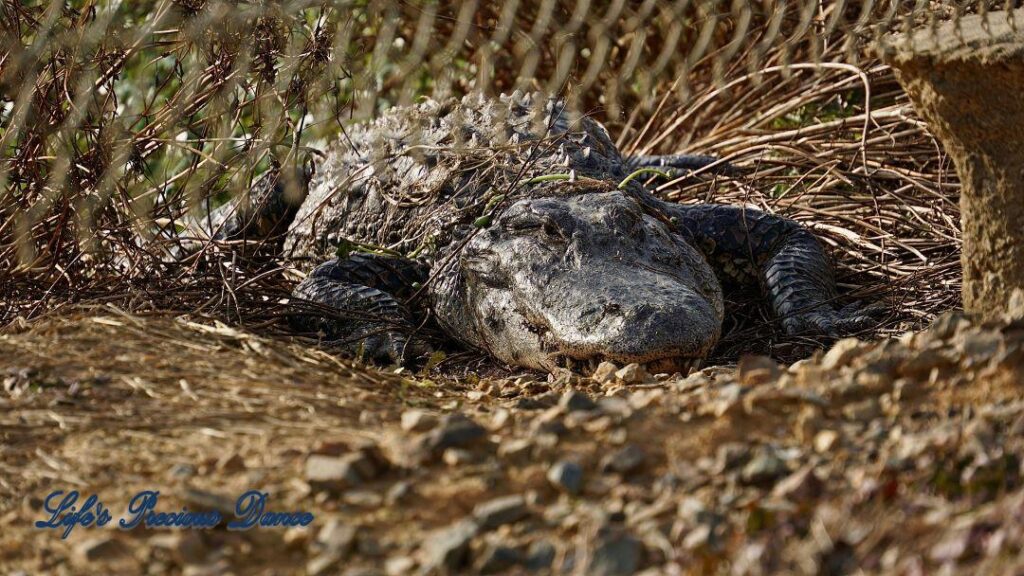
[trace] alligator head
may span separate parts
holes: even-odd
[[[477,233],[462,250],[453,270],[434,290],[437,318],[453,334],[511,364],[547,369],[572,361],[578,365],[610,360],[620,364],[638,361],[659,372],[681,369],[707,354],[719,336],[723,313],[721,289],[704,257],[673,231],[654,200],[616,191],[520,200],[506,209],[488,228]]]

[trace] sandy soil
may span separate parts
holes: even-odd
[[[227,327],[167,317],[135,317],[111,308],[92,308],[8,330],[0,342],[0,573],[303,574],[505,573],[668,574],[1024,573],[1024,492],[1020,483],[1024,449],[1024,321],[978,326],[957,315],[945,316],[926,332],[878,343],[841,341],[830,351],[788,367],[763,357],[745,357],[737,367],[710,368],[689,376],[648,375],[633,367],[605,368],[593,377],[529,373],[482,378],[389,373],[358,366],[299,342],[268,339]],[[159,490],[158,512],[221,510],[225,521],[235,520],[236,499],[251,488],[266,493],[268,511],[309,511],[315,516],[308,527],[186,530],[161,527],[116,529],[135,493]],[[36,529],[34,522],[48,520],[45,498],[56,490],[95,494],[113,516],[109,525],[56,528]]]

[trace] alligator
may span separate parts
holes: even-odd
[[[374,120],[351,127],[315,158],[314,167],[289,180],[301,192],[288,194],[282,176],[254,188],[247,203],[223,207],[216,237],[231,240],[278,235],[283,256],[308,273],[292,292],[295,299],[314,304],[294,316],[295,326],[375,361],[406,363],[430,349],[420,334],[428,323],[464,345],[481,350],[508,365],[547,370],[599,362],[642,363],[653,371],[685,370],[709,354],[721,335],[724,316],[723,289],[759,288],[785,333],[834,337],[864,329],[873,319],[860,305],[836,306],[837,291],[830,260],[813,233],[794,221],[745,206],[684,205],[656,199],[642,184],[660,170],[684,171],[725,165],[710,156],[648,156],[624,158],[600,123],[584,115],[571,114],[559,100],[519,93],[493,98],[475,96],[394,107]]]

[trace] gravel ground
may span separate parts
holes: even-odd
[[[1020,484],[1024,443],[1024,320],[979,325],[953,312],[924,332],[879,342],[839,341],[832,349],[787,367],[763,356],[744,356],[736,366],[712,367],[690,375],[649,375],[640,367],[603,365],[592,375],[526,373],[483,378],[382,372],[357,366],[297,342],[267,339],[225,326],[164,317],[141,318],[100,307],[7,330],[0,344],[0,573],[284,574],[549,573],[562,574],[924,574],[945,573],[1024,574],[1024,490]],[[268,510],[313,512],[310,526],[231,530],[115,529],[133,494],[158,489],[160,512],[221,510],[230,521],[238,496],[251,488],[267,493]],[[74,527],[66,540],[58,530],[36,530],[46,496],[56,489],[97,495],[114,516],[110,526]]]

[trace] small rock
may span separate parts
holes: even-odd
[[[821,363],[822,370],[831,371],[849,365],[852,360],[861,354],[865,346],[863,342],[855,338],[845,338],[836,342],[833,346],[823,357]]]
[[[1003,345],[1003,335],[996,331],[974,333],[964,333],[957,338],[956,345],[964,359],[964,365],[968,367],[985,364],[998,353]]]
[[[520,520],[530,514],[523,495],[511,495],[494,499],[475,506],[473,514],[481,529],[490,530]]]
[[[970,537],[970,530],[959,530],[948,535],[942,540],[933,546],[929,553],[929,557],[934,561],[940,563],[956,561],[965,555],[969,551]]]
[[[389,505],[393,505],[400,502],[412,492],[412,486],[410,482],[406,481],[399,481],[389,488],[385,496],[385,502]]]
[[[542,539],[531,544],[528,549],[523,564],[526,569],[536,571],[548,569],[555,559],[557,552],[554,546],[548,541]]]
[[[478,528],[477,524],[472,520],[464,519],[432,533],[421,545],[422,562],[423,566],[427,571],[432,570],[456,572],[461,569],[467,564],[469,553],[469,545],[472,539],[476,535]]]
[[[337,565],[340,559],[337,555],[326,553],[315,557],[309,560],[306,564],[306,572],[308,576],[322,576],[331,573],[333,568]]]
[[[626,384],[641,384],[651,379],[650,375],[647,372],[642,366],[636,363],[631,363],[615,372],[615,377],[619,380]]]
[[[477,569],[480,574],[494,574],[503,573],[522,562],[522,555],[516,550],[507,546],[495,544],[486,548],[477,561]]]
[[[175,555],[177,560],[183,564],[198,564],[205,561],[208,551],[199,534],[194,531],[182,531],[177,533],[157,535],[149,539],[150,545],[171,550]]]
[[[820,454],[828,452],[832,449],[839,437],[838,433],[832,430],[822,430],[815,435],[813,442],[815,451]]]
[[[474,462],[476,459],[474,453],[468,450],[457,448],[450,448],[445,450],[442,456],[442,459],[444,463],[450,466],[459,466],[468,464]]]
[[[351,458],[314,455],[309,456],[306,462],[306,479],[314,488],[330,490],[341,490],[361,484],[362,480]]]
[[[945,340],[953,336],[962,330],[969,327],[971,323],[962,311],[949,311],[941,315],[923,332],[933,339]]]
[[[597,404],[602,413],[611,416],[623,418],[629,417],[632,413],[632,409],[625,398],[612,396],[607,396],[600,399]]]
[[[182,576],[220,576],[230,571],[230,567],[226,559],[220,559],[201,565],[187,565],[182,572]],[[319,572],[307,572],[311,576],[315,574],[318,576],[324,574],[324,570]]]
[[[537,410],[549,408],[556,405],[559,399],[559,395],[553,392],[548,392],[534,396],[522,397],[517,400],[514,405],[515,409],[520,410]]]
[[[183,531],[179,534],[174,546],[174,550],[181,564],[199,564],[206,558],[207,550],[206,546],[203,542],[203,538],[193,530]]]
[[[592,553],[586,573],[595,576],[625,576],[633,574],[637,571],[641,563],[644,550],[642,542],[628,533],[616,533],[600,536]]]
[[[301,548],[307,545],[310,539],[310,530],[306,527],[297,526],[286,529],[282,537],[283,542],[290,548]]]
[[[695,550],[707,546],[711,541],[714,534],[713,527],[709,524],[704,523],[699,525],[689,532],[683,541],[683,547],[687,550]]]
[[[922,379],[928,377],[933,369],[937,369],[941,370],[953,367],[956,363],[958,359],[953,358],[950,352],[946,350],[938,348],[926,348],[918,351],[899,367],[899,373],[903,376],[916,379]]]
[[[415,559],[408,556],[389,557],[385,562],[384,570],[387,576],[404,576],[412,572],[416,565]]]
[[[605,361],[600,363],[592,375],[591,378],[599,384],[606,384],[615,380],[618,368],[614,363]]]
[[[215,510],[228,517],[233,517],[235,510],[236,500],[224,495],[193,488],[185,488],[181,494],[181,499],[193,509],[206,510]]]
[[[646,454],[640,447],[635,444],[627,444],[626,446],[607,455],[602,461],[601,467],[604,472],[614,472],[622,474],[627,474],[637,470],[643,465],[646,459]]]
[[[499,457],[511,459],[524,459],[528,457],[531,451],[533,444],[532,440],[528,438],[516,439],[507,440],[501,443],[498,448],[497,453]]]
[[[559,406],[563,411],[567,413],[575,411],[589,411],[594,410],[598,405],[586,395],[576,390],[570,390],[563,395],[560,400]]]
[[[357,531],[355,527],[336,518],[330,518],[318,533],[314,543],[317,549],[342,557],[350,551],[355,540]]]
[[[873,397],[868,399],[845,406],[842,411],[844,416],[850,421],[864,422],[875,419],[881,415],[881,407],[878,400]]]
[[[510,410],[504,408],[500,408],[493,413],[489,426],[489,430],[496,431],[503,429],[508,423],[513,422],[512,413]]]
[[[356,545],[357,554],[362,557],[380,557],[383,553],[383,548],[379,540],[364,532],[357,540]]]
[[[449,448],[462,448],[470,446],[485,438],[487,434],[486,429],[472,420],[460,414],[451,414],[442,419],[440,425],[429,432],[421,439],[421,448],[436,453],[440,453]]]
[[[756,386],[765,384],[777,380],[782,373],[777,363],[769,357],[757,355],[745,355],[741,357],[737,367],[737,376],[740,382],[748,386]]]
[[[358,507],[367,508],[378,508],[383,502],[384,498],[377,492],[370,490],[349,490],[344,493],[342,500],[347,504]]]
[[[241,455],[236,452],[234,452],[225,455],[217,461],[215,468],[221,472],[235,472],[245,470],[246,468],[245,462]]]
[[[117,540],[111,538],[101,537],[96,537],[84,541],[75,546],[74,550],[74,554],[76,558],[83,562],[91,562],[110,559],[118,556],[122,554],[126,551],[124,545]]]
[[[775,454],[773,450],[763,449],[742,469],[741,478],[747,484],[761,485],[768,484],[787,473],[788,469],[785,463]]]
[[[792,502],[801,502],[811,500],[818,497],[821,493],[823,488],[823,484],[813,472],[812,467],[806,467],[793,473],[777,483],[773,490],[773,495],[777,497],[784,498]]]
[[[171,478],[182,479],[191,477],[196,474],[196,468],[190,464],[183,463],[179,463],[172,466],[168,473],[173,477]]]
[[[422,410],[414,409],[403,412],[401,416],[401,429],[407,432],[424,432],[433,428],[437,425],[438,421],[437,416]]]
[[[583,475],[583,469],[577,462],[563,460],[556,463],[549,468],[547,475],[547,479],[553,486],[562,491],[572,495],[578,494],[582,487]]]
[[[745,444],[734,442],[729,442],[719,446],[716,452],[714,472],[717,474],[722,474],[749,462],[751,458],[751,449]]]

